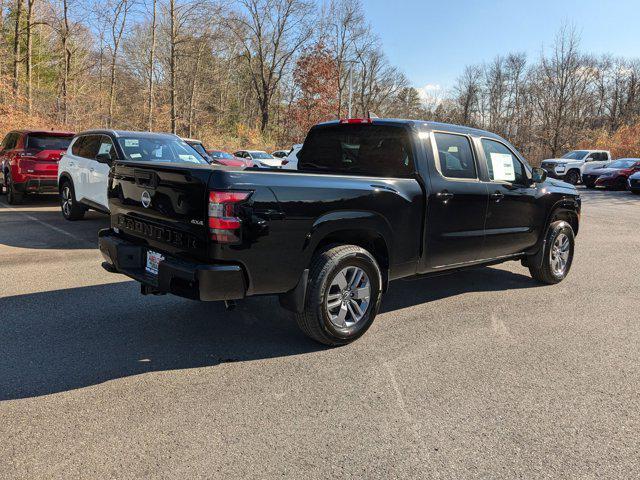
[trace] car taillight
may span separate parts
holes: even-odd
[[[210,234],[210,238],[214,241],[220,243],[237,243],[240,239],[240,230],[242,223],[241,219],[237,215],[237,208],[239,203],[245,200],[250,196],[251,192],[219,191],[209,191],[208,216],[208,222]]]

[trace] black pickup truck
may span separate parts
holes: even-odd
[[[100,231],[99,245],[106,270],[122,273],[142,283],[142,294],[172,294],[203,301],[231,301],[254,295],[280,295],[281,305],[295,312],[300,327],[308,336],[328,345],[343,345],[361,336],[372,324],[390,280],[432,274],[519,259],[536,280],[550,284],[560,282],[570,270],[582,204],[574,186],[547,177],[542,169],[531,168],[511,144],[493,133],[459,126],[421,121],[352,119],[319,124],[310,131],[299,155],[298,171],[245,169],[180,162],[116,161],[111,169],[108,194],[112,228]]]

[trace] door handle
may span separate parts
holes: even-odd
[[[454,194],[445,190],[442,191],[437,193],[436,197],[444,203],[446,204],[448,201],[454,197]]]
[[[490,195],[491,199],[496,200],[494,201],[498,202],[504,198],[504,194],[498,191],[497,191]]]

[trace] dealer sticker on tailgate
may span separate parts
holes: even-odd
[[[162,255],[156,252],[149,250],[147,253],[146,271],[154,275],[158,275],[158,268],[159,264],[164,258]]]

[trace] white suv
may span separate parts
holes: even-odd
[[[142,161],[208,163],[197,151],[176,135],[170,134],[105,130],[94,130],[80,133],[76,135],[58,165],[58,188],[60,193],[61,211],[67,220],[77,220],[82,218],[88,209],[92,209],[109,214],[107,194],[109,171],[113,160]]]
[[[62,213],[67,220],[77,220],[82,218],[87,209],[91,208],[105,213],[109,213],[107,198],[107,184],[111,161],[118,157],[112,132],[106,131],[88,131],[76,135],[58,165],[58,186],[60,197]]]
[[[568,183],[575,185],[580,182],[582,175],[596,168],[600,168],[605,166],[612,161],[610,152],[601,150],[574,150],[567,153],[560,158],[543,160],[541,166],[547,173],[550,177],[560,179]]]

